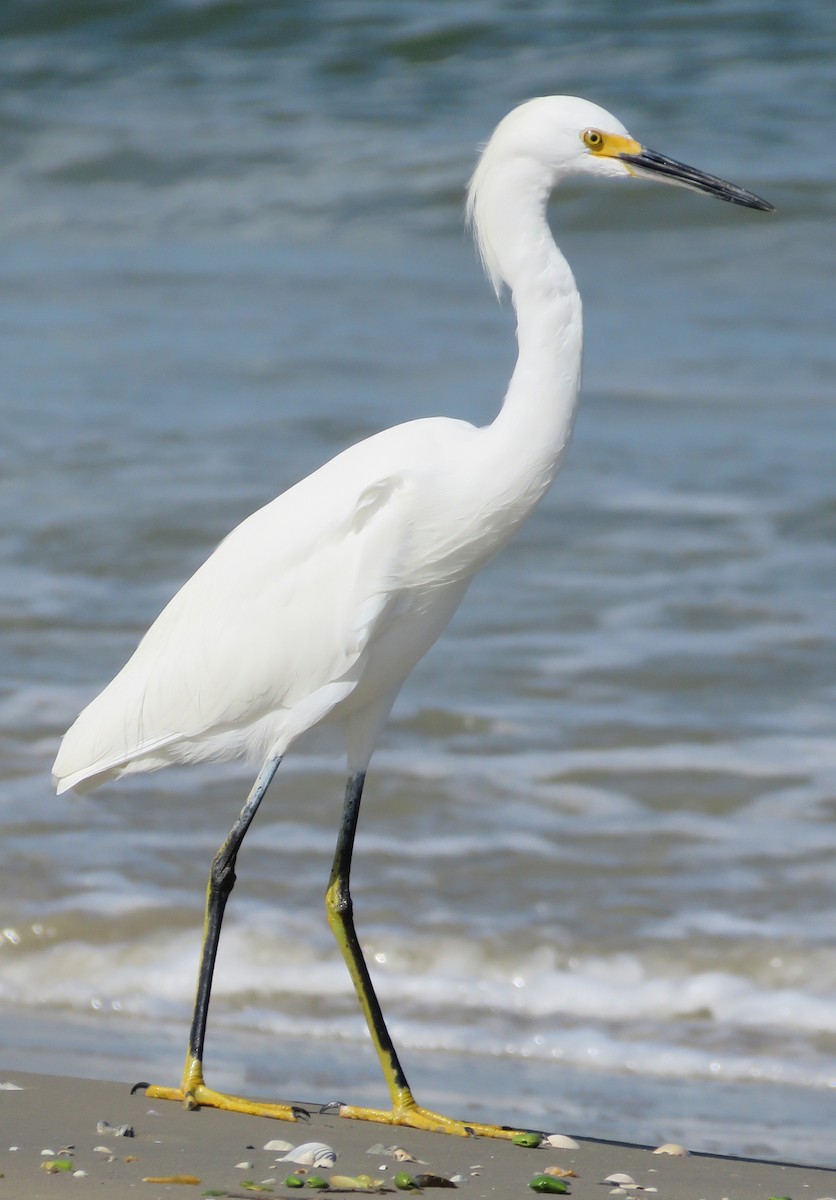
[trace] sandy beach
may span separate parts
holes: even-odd
[[[606,1178],[616,1172],[630,1176],[637,1186],[620,1194],[637,1196],[653,1188],[661,1200],[769,1200],[773,1197],[813,1200],[836,1195],[836,1169],[698,1154],[681,1157],[651,1153],[654,1148],[587,1139],[570,1130],[549,1131],[574,1136],[578,1149],[526,1148],[489,1139],[462,1139],[342,1119],[317,1113],[318,1104],[300,1102],[312,1115],[298,1125],[210,1110],[189,1113],[176,1104],[148,1100],[142,1091],[132,1095],[130,1085],[0,1070],[0,1194],[34,1200],[72,1192],[73,1196],[106,1195],[111,1200],[140,1196],[151,1199],[179,1194],[229,1196],[311,1194],[312,1188],[290,1188],[283,1182],[298,1167],[276,1160],[282,1152],[263,1148],[274,1138],[296,1145],[312,1141],[328,1143],[338,1154],[334,1168],[316,1171],[321,1177],[370,1175],[395,1194],[394,1177],[398,1171],[462,1177],[458,1186],[470,1200],[533,1195],[528,1183],[549,1166],[576,1173],[565,1178],[574,1200],[598,1200],[616,1186]],[[379,1149],[370,1155],[369,1148],[399,1146],[420,1161],[400,1163]],[[134,1137],[118,1136],[103,1124],[132,1127]],[[181,1182],[151,1182],[180,1176]]]

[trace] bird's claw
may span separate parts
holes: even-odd
[[[395,1107],[391,1110],[378,1110],[342,1104],[339,1109],[339,1115],[344,1118],[370,1121],[465,1137],[488,1137],[506,1140],[511,1140],[521,1132],[517,1129],[460,1120],[428,1110],[414,1103]]]
[[[149,1098],[180,1101],[187,1110],[194,1111],[202,1107],[209,1107],[293,1122],[309,1119],[310,1114],[299,1106],[287,1104],[262,1102],[215,1091],[204,1084],[200,1083],[184,1089],[152,1085],[145,1088],[145,1093]]]

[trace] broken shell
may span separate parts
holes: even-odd
[[[572,1169],[568,1169],[557,1166],[551,1166],[544,1169],[542,1173],[562,1178],[569,1177],[578,1177],[577,1172]]]
[[[664,1154],[683,1157],[691,1154],[684,1145],[673,1143],[665,1143],[653,1150],[653,1154]]]
[[[253,1168],[253,1163],[248,1161],[242,1161],[234,1165],[236,1169],[244,1169],[248,1170]]]
[[[96,1132],[100,1134],[108,1134],[115,1137],[128,1137],[133,1138],[135,1134],[134,1126],[126,1125],[114,1126],[105,1120],[101,1120],[97,1123]]]
[[[73,1170],[74,1164],[71,1159],[65,1159],[53,1158],[52,1160],[41,1164],[42,1168],[50,1174],[61,1172],[68,1172]]]
[[[94,1147],[93,1153],[97,1153],[112,1154],[112,1151],[109,1147],[102,1145]]]
[[[292,1149],[278,1160],[291,1162],[325,1168],[333,1166],[337,1158],[337,1151],[326,1143],[309,1142],[300,1145]]]
[[[292,1143],[279,1139],[273,1139],[265,1144],[263,1149],[267,1151],[272,1151],[276,1152],[281,1151],[287,1152],[293,1149]]]
[[[544,1138],[544,1144],[554,1148],[569,1149],[580,1149],[579,1143],[569,1136],[555,1133]]]
[[[398,1161],[407,1161],[416,1162],[424,1164],[424,1161],[417,1158],[404,1148],[396,1145],[390,1145],[386,1146],[381,1143],[377,1143],[367,1149],[368,1154],[386,1157],[393,1157]]]

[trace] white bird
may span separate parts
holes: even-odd
[[[121,672],[81,714],[63,739],[53,770],[59,793],[176,763],[243,756],[261,763],[260,773],[234,826],[211,865],[197,994],[181,1087],[148,1087],[149,1095],[293,1120],[294,1108],[220,1094],[204,1084],[203,1048],[215,955],[239,847],[283,756],[303,732],[326,720],[338,722],[344,735],[348,772],[344,810],[326,901],[330,921],[351,975],[391,1093],[391,1111],[340,1106],[341,1115],[457,1133],[512,1137],[515,1130],[461,1122],[417,1107],[387,1030],[354,929],[349,883],[351,856],[364,779],[376,739],[405,678],[447,625],[476,572],[502,548],[547,491],[563,459],[571,434],[579,388],[582,336],[581,302],[570,268],[552,239],[545,211],[552,189],[568,175],[626,180],[635,175],[680,185],[758,210],[773,207],[748,191],[646,149],[609,112],[580,98],[556,96],[531,100],[504,117],[487,144],[470,182],[466,210],[487,274],[497,292],[509,288],[517,318],[518,358],[500,412],[485,428],[446,418],[419,419],[386,430],[354,445],[241,523],[168,603]]]

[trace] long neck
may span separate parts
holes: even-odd
[[[550,238],[549,243],[530,270],[520,271],[516,281],[509,281],[517,320],[518,357],[501,410],[494,423],[498,433],[531,463],[538,462],[550,473],[548,483],[559,466],[571,435],[579,391],[582,353],[582,311],[580,297],[568,264]]]
[[[553,241],[546,217],[546,206],[552,183],[532,160],[520,160],[499,172],[474,177],[471,212],[477,238],[491,278],[504,281],[510,288],[517,317],[518,358],[501,411],[489,429],[493,452],[504,461],[503,474],[512,473],[505,485],[519,489],[520,520],[532,509],[552,481],[571,436],[580,380],[582,344],[582,315],[580,298],[570,268]]]

